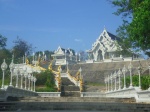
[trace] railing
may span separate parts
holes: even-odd
[[[76,78],[70,75],[70,73],[66,73],[70,81],[74,83],[75,85],[80,87],[80,83],[79,80],[78,82]]]
[[[137,87],[132,87],[134,88],[128,88],[115,91],[106,92],[106,97],[110,97],[125,98],[130,98],[134,97],[136,100],[136,102],[145,102],[150,103],[150,90],[139,91],[141,90]]]

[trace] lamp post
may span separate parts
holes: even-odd
[[[134,87],[132,85],[132,66],[131,61],[128,67],[128,68],[130,72],[130,88]]]
[[[9,66],[11,74],[10,79],[10,85],[8,86],[13,86],[12,83],[12,78],[14,66],[13,59],[12,60],[12,61]]]
[[[27,77],[28,73],[27,75],[27,70],[26,66],[23,67],[25,80],[25,86],[24,84],[25,88],[24,88],[26,91],[26,81]]]
[[[35,91],[35,83],[37,80],[34,76],[34,93]]]
[[[115,87],[114,91],[116,91],[116,79],[117,75],[115,70],[114,75],[115,83]]]
[[[28,73],[24,73],[25,81],[25,91],[27,88],[27,79]]]
[[[2,83],[2,85],[1,89],[4,89],[4,80],[5,70],[7,69],[7,65],[5,61],[5,58],[1,66],[1,68],[3,72]]]
[[[22,69],[20,70],[21,80],[21,89],[23,89],[23,85],[22,84],[23,80],[24,70]]]
[[[29,73],[28,78],[29,83],[28,86],[28,90],[30,90],[30,83],[31,75]]]
[[[126,89],[126,79],[125,75],[126,73],[126,69],[125,64],[122,70],[124,77],[124,88],[122,89]]]
[[[138,67],[139,80],[139,89],[141,89],[141,67]]]
[[[19,72],[19,68],[20,67],[16,66],[16,86],[14,87],[18,88],[18,78]]]
[[[119,89],[118,90],[122,89],[121,88],[120,83],[120,78],[121,72],[119,67],[118,75],[119,79]]]

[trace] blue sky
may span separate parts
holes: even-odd
[[[35,51],[52,50],[56,50],[60,46],[64,48],[72,48],[77,52],[83,50],[91,49],[91,47],[105,27],[108,31],[114,34],[117,28],[122,22],[121,18],[116,16],[112,14],[116,9],[106,0],[0,0],[0,34],[8,38],[7,44],[7,48],[12,48],[14,39],[15,41],[18,35],[21,39],[25,40],[33,45],[33,47],[36,47]]]

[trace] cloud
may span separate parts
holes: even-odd
[[[82,42],[82,40],[80,39],[74,39],[75,42]]]

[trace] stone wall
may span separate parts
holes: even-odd
[[[77,64],[69,65],[68,67],[70,71],[71,75],[75,76],[75,75],[81,66],[82,70],[82,73],[84,81],[86,82],[103,83],[104,83],[104,77],[109,75],[115,71],[116,69],[118,72],[119,67],[121,70],[124,66],[125,64],[126,68],[127,68],[130,63],[130,61],[128,62],[113,62],[97,63],[81,64]],[[147,60],[141,60],[140,62],[138,61],[133,61],[131,62],[133,66],[133,72],[131,73],[136,74],[137,74],[137,69],[140,65],[143,69],[142,73],[148,69]],[[64,70],[61,72],[66,72],[66,66],[62,66],[62,70]],[[129,75],[129,72],[126,74]],[[55,67],[56,69],[56,66]]]

